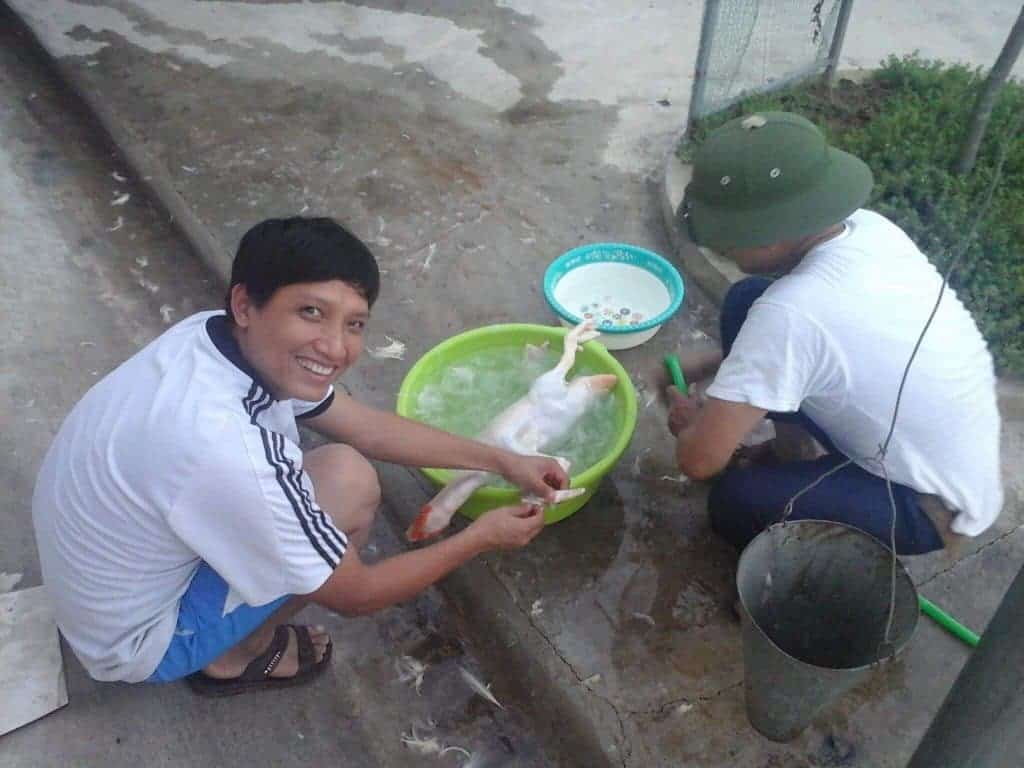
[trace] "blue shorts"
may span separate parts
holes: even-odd
[[[229,590],[228,584],[206,563],[202,561],[180,602],[177,623],[171,642],[163,658],[155,671],[145,682],[168,682],[180,679],[202,669],[256,630],[291,596],[286,595],[259,607],[241,604],[225,615],[224,610]]]

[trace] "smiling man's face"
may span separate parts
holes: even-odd
[[[324,282],[291,284],[278,289],[261,308],[253,304],[243,284],[234,285],[231,294],[231,306],[235,321],[233,332],[243,355],[278,399],[297,399],[316,402],[324,398],[330,385],[357,360],[363,350],[363,333],[369,317],[369,308],[366,300],[356,289],[339,279]]]

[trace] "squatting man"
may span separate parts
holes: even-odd
[[[524,546],[543,529],[543,510],[529,505],[498,508],[437,543],[367,565],[360,557],[381,498],[377,475],[368,458],[405,465],[487,470],[501,475],[531,496],[546,500],[569,483],[564,469],[552,458],[517,455],[372,408],[333,388],[333,382],[359,359],[370,310],[379,292],[379,269],[367,246],[334,221],[320,217],[265,220],[244,234],[234,259],[226,310],[201,312],[176,324],[97,383],[69,413],[44,459],[33,496],[33,517],[44,580],[54,601],[60,631],[92,677],[105,681],[164,682],[185,678],[197,693],[219,696],[308,681],[326,669],[332,641],[322,626],[290,625],[287,619],[311,602],[345,615],[367,614],[409,599],[479,553]],[[299,447],[298,421],[330,439],[330,443],[305,452]]]
[[[890,545],[894,505],[896,552],[911,555],[942,549],[983,532],[996,520],[1003,502],[999,455],[1000,426],[992,358],[974,321],[953,290],[947,288],[908,375],[883,470],[877,456],[887,438],[903,371],[938,297],[942,278],[904,231],[879,214],[863,208],[873,186],[872,172],[860,159],[828,145],[820,131],[806,119],[792,113],[768,112],[735,119],[712,133],[698,149],[682,212],[695,242],[712,247],[749,275],[728,290],[721,313],[721,349],[688,356],[683,365],[691,380],[713,377],[703,401],[670,388],[669,422],[681,471],[692,478],[712,480],[708,504],[712,529],[741,550],[764,529],[781,518],[789,500],[808,487],[794,503],[791,519],[829,520],[854,526]],[[743,438],[765,417],[773,420],[779,438],[757,457],[738,449]],[[892,501],[886,486],[885,471],[892,480]]]

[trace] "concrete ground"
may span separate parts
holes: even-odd
[[[34,284],[4,277],[10,366],[3,470],[14,489],[0,545],[0,569],[25,573],[23,586],[39,583],[27,506],[35,467],[61,417],[87,385],[176,317],[219,303],[220,284],[240,233],[265,216],[297,212],[333,214],[371,244],[387,274],[370,332],[370,346],[398,338],[409,346],[404,361],[365,359],[344,380],[357,397],[389,409],[405,372],[427,349],[463,329],[504,321],[554,323],[538,285],[544,268],[558,253],[582,242],[619,239],[673,255],[658,196],[660,169],[685,117],[702,4],[603,0],[586,4],[496,0],[492,3],[340,3],[15,0],[9,3],[34,32],[59,73],[111,136],[120,155],[98,153],[88,170],[55,176],[87,142],[63,137],[89,121],[57,94],[46,124],[17,74],[5,78],[9,140],[6,200],[25,200],[28,238],[11,263]],[[122,764],[298,764],[313,759],[385,765],[464,762],[456,751],[439,759],[413,755],[397,739],[418,718],[434,717],[444,741],[487,754],[493,765],[902,766],[967,656],[965,649],[925,621],[899,661],[873,676],[787,746],[766,742],[745,722],[739,630],[730,610],[735,556],[707,531],[703,485],[678,483],[658,392],[660,357],[714,331],[716,306],[690,281],[684,308],[649,344],[616,355],[632,375],[643,407],[633,445],[584,510],[547,531],[527,549],[473,562],[417,603],[357,622],[329,619],[340,645],[333,678],[308,689],[216,706],[191,698],[181,685],[155,689],[91,684],[69,654],[70,707],[0,741],[0,765],[108,763],[112,750]],[[866,64],[917,47],[926,55],[984,63],[993,61],[1018,8],[1008,0],[971,12],[950,1],[890,10],[879,0],[866,0],[855,7],[843,64]],[[908,563],[924,593],[980,630],[1023,560],[1019,423],[1004,431],[1009,503],[997,526],[956,563],[940,554]],[[416,472],[381,466],[386,502],[376,545],[388,552],[428,490]],[[439,680],[425,680],[423,701],[394,683],[397,656],[427,652]],[[454,684],[453,657],[483,675],[510,710],[495,712]],[[148,199],[175,224],[210,272],[203,272],[165,224],[137,203]],[[43,414],[26,416],[31,399],[45,404]],[[130,190],[128,206],[110,204]],[[57,145],[32,144],[52,134]]]

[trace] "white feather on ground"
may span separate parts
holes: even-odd
[[[643,459],[652,449],[648,447],[643,450],[635,457],[632,469],[632,475],[634,478],[638,478],[642,475],[641,464]]]
[[[689,483],[690,479],[685,474],[681,474],[677,476],[663,475],[659,479],[664,481],[671,482],[683,485]]]
[[[367,350],[368,354],[377,359],[403,359],[406,349],[406,344],[389,336],[384,336],[388,343],[387,345],[371,348]]]
[[[468,765],[472,763],[475,756],[463,747],[452,745],[444,746],[437,737],[420,735],[417,725],[412,725],[410,733],[402,733],[401,741],[408,748],[424,756],[433,755],[441,757],[450,752],[460,752],[470,761],[463,765]],[[430,723],[425,726],[420,726],[429,729],[434,725]]]
[[[434,737],[425,738],[420,736],[417,732],[416,726],[413,726],[409,734],[403,733],[401,737],[402,743],[411,749],[423,755],[440,755],[443,748],[438,739]]]
[[[412,657],[403,655],[396,662],[396,668],[399,674],[398,681],[404,684],[412,683],[414,688],[418,695],[421,695],[421,688],[426,667],[423,663]]]
[[[497,700],[491,692],[488,685],[486,685],[463,667],[459,666],[460,673],[464,681],[479,695],[500,708],[504,709],[503,705]]]

